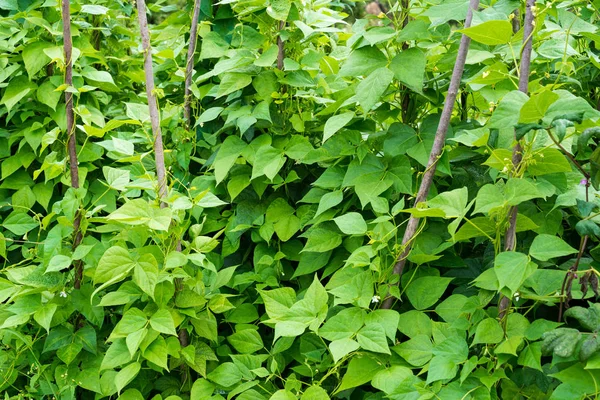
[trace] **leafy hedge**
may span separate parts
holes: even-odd
[[[598,2],[485,0],[472,13],[471,27],[462,26],[470,7],[465,0],[399,1],[385,14],[357,20],[347,14],[352,7],[342,1],[199,1],[198,46],[192,65],[190,120],[184,117],[186,65],[193,4],[148,3],[155,89],[164,144],[168,194],[161,196],[146,88],[143,51],[134,5],[117,1],[70,4],[73,56],[65,61],[60,4],[55,1],[0,0],[0,260],[0,390],[7,399],[270,399],[572,399],[598,396],[600,375],[600,304],[596,304],[600,255],[600,147],[596,146],[600,120]],[[456,104],[446,100],[462,34],[471,39]],[[79,188],[73,187],[68,150],[69,133],[65,98],[73,97]],[[454,112],[438,158],[434,142],[445,103]],[[436,171],[427,201],[413,203],[426,174]],[[404,235],[409,218],[413,218],[417,233]],[[65,84],[65,72],[73,62],[72,85]],[[516,231],[516,248],[507,245]]]

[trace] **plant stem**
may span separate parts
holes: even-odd
[[[590,179],[590,174],[586,171],[583,168],[579,162],[574,158],[572,154],[567,151],[554,137],[548,128],[547,132],[550,138],[554,143],[564,154],[572,163],[584,176],[586,179]]]
[[[146,91],[150,117],[154,139],[154,147],[156,171],[158,182],[158,196],[161,201],[161,209],[168,205],[162,200],[167,196],[166,173],[162,135],[160,127],[157,100],[154,91],[154,82],[152,60],[152,49],[150,43],[150,39],[146,11],[146,5],[145,0],[136,0],[144,57],[144,66],[146,87]]]
[[[197,42],[197,32],[199,15],[201,4],[201,0],[195,0],[194,5],[190,31],[190,38],[188,48],[186,63],[184,98],[184,116],[186,129],[189,130],[191,125],[191,89],[194,60],[194,55]]]
[[[532,7],[535,7],[535,0],[526,0],[526,9],[523,27],[523,39],[524,41],[519,72],[519,90],[527,95],[528,89],[530,71],[532,44],[533,23],[534,19]],[[516,235],[518,207],[513,205],[509,211],[509,225],[505,237],[505,251],[514,251],[516,247]],[[522,159],[522,147],[514,134],[516,143],[513,148],[512,157],[513,170],[516,170],[520,164]],[[509,307],[510,299],[501,295],[498,307],[499,312],[498,317],[502,319]]]
[[[414,202],[415,206],[426,199],[432,184],[438,160],[441,156],[445,142],[446,136],[461,80],[470,43],[470,39],[467,35],[462,35],[457,57],[453,71],[444,107],[442,112],[429,158],[427,167]],[[402,245],[404,249],[397,260],[394,266],[393,273],[401,276],[411,249],[412,243],[416,235],[419,222],[419,218],[412,216],[409,219],[402,241]],[[471,24],[473,10],[477,9],[479,5],[479,0],[471,0],[464,25],[467,29]],[[393,297],[389,297],[383,302],[382,308],[391,309]]]
[[[68,148],[71,184],[74,189],[80,188],[79,179],[79,175],[74,118],[73,103],[73,94],[70,90],[73,84],[72,79],[72,52],[73,46],[70,26],[71,22],[70,11],[70,0],[63,0],[61,5],[63,28],[63,42],[65,65],[65,82],[68,88],[65,92],[66,118],[66,129],[68,137]],[[81,226],[82,213],[78,211],[73,223],[74,235],[74,239],[72,247],[74,251],[82,241]],[[81,285],[83,270],[81,261],[74,262],[74,288],[79,289]]]
[[[566,302],[564,296],[566,291],[570,294],[572,282],[578,269],[579,264],[588,241],[588,234],[582,238],[579,249],[577,258],[574,264],[567,272],[561,286],[561,292],[558,317],[558,322],[561,322],[563,314],[563,309],[568,307],[568,298]]]

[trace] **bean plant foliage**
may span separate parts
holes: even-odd
[[[151,48],[142,47],[137,3],[105,0],[65,2],[70,18],[59,0],[0,0],[0,391],[5,399],[237,399],[241,400],[410,399],[594,399],[600,391],[600,303],[596,303],[600,265],[600,120],[598,1],[438,0],[393,2],[381,15],[358,18],[351,11],[364,5],[332,0],[204,0],[177,3],[161,0],[147,4]],[[467,59],[451,103],[449,90],[462,36]],[[430,159],[445,104],[452,113],[438,155]],[[414,204],[425,174],[436,171],[426,199]],[[144,60],[151,53],[154,89],[146,92]],[[69,20],[73,46],[70,59],[65,59],[64,20]],[[152,131],[148,99],[158,105],[161,123]],[[162,194],[157,148],[164,154],[167,188]],[[75,124],[70,133],[66,100],[71,97]],[[409,217],[416,220],[416,233],[403,240]],[[187,59],[191,30],[199,36]],[[69,137],[76,144],[75,161],[69,158]],[[162,130],[162,142],[155,146],[156,128]],[[516,234],[515,248],[503,245]],[[186,66],[193,72],[186,90]],[[72,85],[65,77],[72,65]]]

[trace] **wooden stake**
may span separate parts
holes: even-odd
[[[73,49],[70,25],[71,21],[70,14],[70,0],[63,0],[61,5],[63,28],[63,42],[65,65],[65,82],[68,86],[68,90],[65,91],[66,119],[67,142],[71,182],[71,186],[75,189],[80,188],[77,151],[76,146],[76,140],[73,105],[73,94],[70,90],[72,87],[72,50]],[[81,224],[82,214],[78,211],[73,223],[74,235],[74,239],[72,249],[75,250],[82,241]],[[81,261],[75,261],[74,266],[75,273],[74,280],[74,288],[79,290],[83,276],[83,265]]]
[[[454,105],[456,100],[460,84],[470,43],[470,38],[463,34],[461,39],[457,57],[453,71],[447,96],[438,126],[426,169],[414,202],[415,206],[419,203],[425,201],[431,187],[435,173],[438,160],[441,156]],[[407,258],[411,250],[412,244],[416,236],[418,226],[420,219],[411,215],[409,219],[402,241],[403,250],[396,263],[393,270],[394,274],[401,276],[405,266]],[[471,0],[465,22],[465,28],[470,27],[472,18],[472,12],[478,8],[479,4],[479,0]],[[382,308],[389,309],[392,305],[393,298],[389,297],[382,303]]]
[[[152,129],[154,140],[154,150],[156,171],[158,182],[158,194],[161,202],[162,209],[168,205],[163,201],[167,194],[166,170],[165,168],[163,142],[161,133],[157,100],[154,91],[154,82],[152,60],[152,49],[150,45],[150,39],[146,11],[146,4],[144,0],[136,0],[144,57],[144,66],[147,98]]]
[[[199,14],[201,6],[201,0],[195,0],[191,24],[190,37],[186,61],[185,85],[184,92],[184,116],[186,129],[189,130],[191,125],[191,89],[194,60],[194,55],[197,42],[197,33]]]

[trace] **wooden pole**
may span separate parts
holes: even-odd
[[[199,14],[201,6],[201,0],[195,0],[191,24],[190,35],[186,63],[185,83],[184,94],[184,116],[186,129],[189,130],[191,125],[191,89],[194,60],[194,55],[197,42],[197,33]]]
[[[154,91],[154,82],[152,60],[152,53],[146,11],[146,4],[144,0],[136,0],[144,57],[144,66],[147,98],[152,129],[154,140],[154,150],[156,171],[158,182],[158,194],[161,201],[161,207],[167,207],[163,200],[167,194],[166,170],[165,167],[163,143],[160,125],[157,101]]]
[[[73,106],[73,94],[70,90],[72,86],[72,49],[73,49],[70,25],[71,21],[70,12],[70,0],[63,0],[61,5],[63,28],[63,44],[65,64],[65,82],[69,89],[65,91],[66,120],[67,142],[71,182],[71,186],[75,189],[80,188],[77,151],[76,146],[76,141]],[[82,241],[81,224],[81,220],[82,216],[79,210],[73,222],[74,238],[72,247],[74,251]],[[75,273],[74,280],[74,288],[79,290],[83,276],[83,266],[81,261],[75,261],[74,266]]]
[[[523,27],[523,47],[521,55],[521,60],[519,68],[519,90],[527,95],[528,87],[530,71],[532,46],[533,26],[534,17],[532,7],[535,7],[535,0],[526,0],[526,9]],[[506,232],[504,251],[514,251],[516,248],[516,235],[518,207],[513,205],[509,211],[509,226]],[[522,158],[522,148],[515,135],[515,144],[512,151],[512,156],[513,172],[517,169],[521,162]],[[500,296],[498,307],[499,315],[500,320],[505,316],[510,303],[510,299],[504,296]],[[518,23],[512,26],[518,28]]]
[[[470,38],[463,34],[461,40],[446,99],[438,126],[426,169],[414,202],[415,206],[426,199],[432,184],[435,173],[438,160],[441,156],[454,105],[458,92],[470,43]],[[415,239],[420,218],[410,216],[402,241],[402,245],[404,249],[395,263],[393,273],[401,276],[405,266],[407,258],[411,250],[413,240]],[[470,27],[471,23],[473,10],[477,9],[479,5],[479,0],[471,0],[465,22],[465,28]],[[383,302],[382,308],[391,309],[393,297],[389,297]]]

